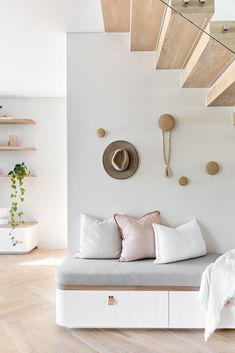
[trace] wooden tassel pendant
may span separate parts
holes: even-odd
[[[170,166],[166,165],[164,173],[164,177],[168,177],[167,178],[171,176],[171,172],[169,167]]]
[[[168,132],[167,133],[168,138],[166,142],[165,139],[165,135],[164,131],[162,131],[163,155],[165,165],[164,176],[168,178],[171,177],[171,173],[169,165],[170,161],[171,143],[171,133],[170,131]]]
[[[175,121],[174,117],[168,114],[164,114],[159,118],[158,123],[162,133],[162,139],[163,157],[165,166],[164,173],[164,177],[168,178],[172,176],[172,173],[169,166],[170,165],[171,153],[171,131],[174,127],[175,125]]]

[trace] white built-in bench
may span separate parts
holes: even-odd
[[[169,264],[157,265],[151,260],[144,260],[132,262],[120,262],[116,260],[101,260],[75,259],[72,255],[68,256],[58,270],[56,276],[57,287],[56,292],[56,316],[57,324],[72,328],[203,328],[205,321],[205,313],[198,300],[198,294],[202,273],[210,263],[214,262],[219,255],[215,254],[210,254],[203,257]],[[221,328],[235,328],[235,306],[229,305],[223,310]]]

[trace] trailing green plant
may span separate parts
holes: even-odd
[[[10,219],[11,229],[9,234],[12,242],[12,246],[16,246],[17,242],[13,234],[13,230],[18,226],[24,223],[23,218],[23,213],[20,209],[20,204],[24,202],[25,196],[24,178],[30,174],[27,167],[23,161],[22,163],[18,164],[15,165],[14,169],[9,172],[8,174],[11,178],[11,189],[12,187],[11,198]]]

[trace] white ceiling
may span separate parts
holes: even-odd
[[[53,97],[66,97],[66,32],[104,32],[103,22],[99,0],[0,0],[0,41],[1,45],[0,66],[0,96]]]

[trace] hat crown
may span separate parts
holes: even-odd
[[[125,171],[128,168],[130,160],[129,155],[126,149],[116,149],[118,150],[114,151],[112,158],[112,165],[115,170],[121,172]]]
[[[132,176],[136,171],[138,167],[139,162],[138,153],[135,148],[132,144],[126,141],[121,140],[117,140],[110,143],[106,148],[103,154],[103,165],[105,170],[110,177],[117,179],[126,179]]]

